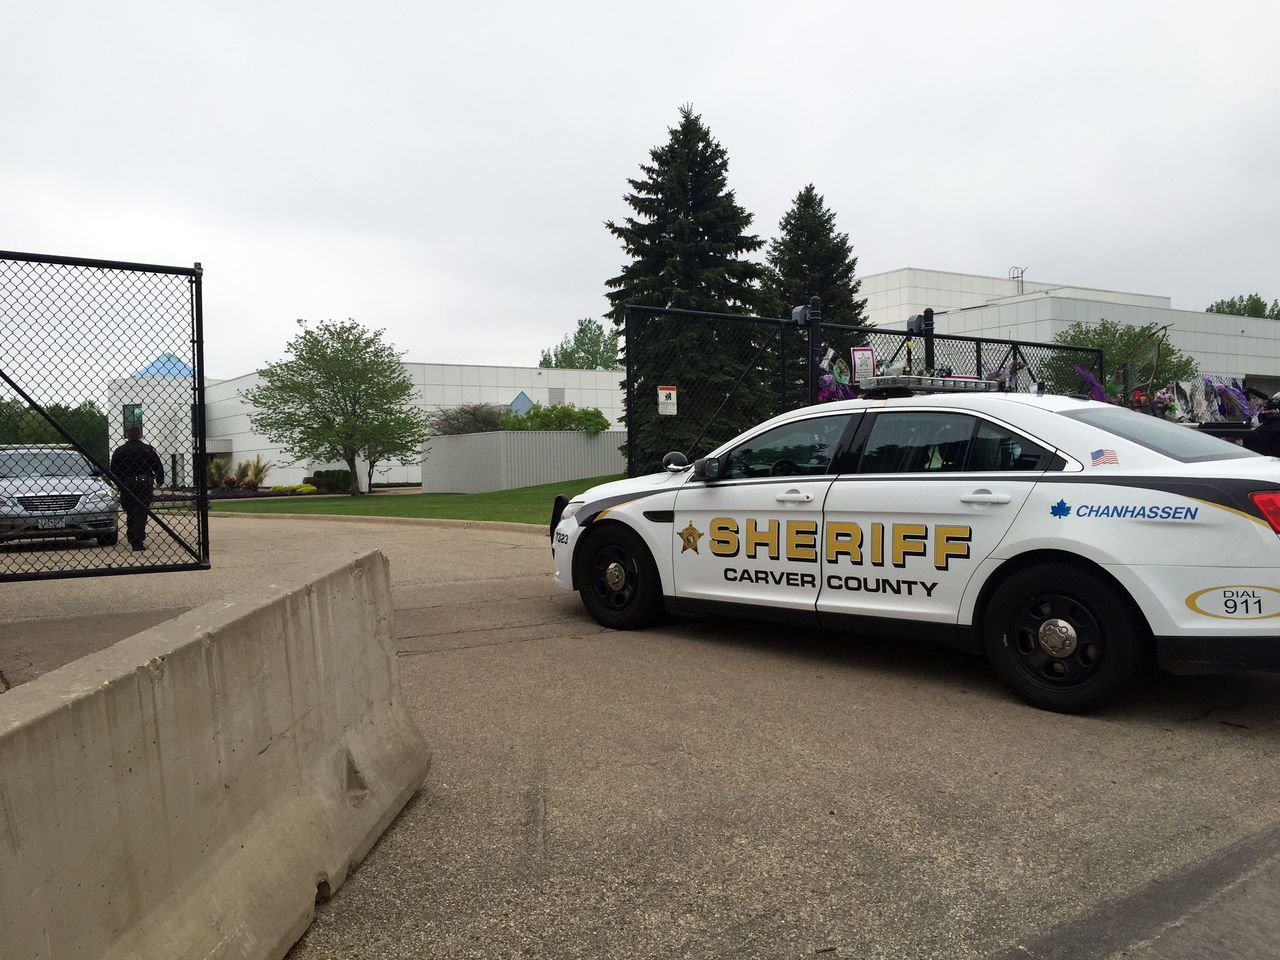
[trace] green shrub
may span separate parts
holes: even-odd
[[[495,431],[501,429],[500,423],[505,413],[505,407],[482,403],[474,403],[433,411],[427,414],[426,423],[431,436],[457,435]]]
[[[269,489],[274,492],[283,492],[293,494],[312,494],[317,492],[317,488],[314,485],[307,483],[292,485],[275,485]]]
[[[597,407],[578,408],[570,404],[558,404],[545,407],[536,402],[525,415],[510,413],[501,418],[501,430],[575,431],[596,434],[609,429],[610,421]]]
[[[219,458],[215,457],[209,461],[208,468],[208,481],[210,489],[220,489],[223,485],[223,481],[227,473],[228,461],[224,458]]]
[[[324,488],[320,481],[326,481],[331,485],[330,492],[345,492],[350,490],[352,473],[346,469],[316,470],[311,481],[318,487]]]
[[[264,461],[261,454],[257,454],[253,461],[242,461],[235,467],[235,477],[240,481],[253,480],[259,487],[263,485],[267,475],[275,464],[271,462]]]

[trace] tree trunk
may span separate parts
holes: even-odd
[[[356,457],[353,455],[347,457],[345,461],[348,467],[350,478],[350,485],[349,494],[353,496],[358,496],[361,492],[359,486],[359,476],[356,464]]]

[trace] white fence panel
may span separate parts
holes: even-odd
[[[422,468],[424,492],[486,492],[626,472],[625,459],[619,449],[625,438],[625,431],[616,430],[593,434],[572,431],[503,431],[431,438],[426,445],[427,453]]]

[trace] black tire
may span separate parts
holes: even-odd
[[[96,536],[96,541],[99,547],[113,546],[117,544],[118,540],[118,532],[113,532],[109,534]]]
[[[576,554],[576,577],[580,595],[587,610],[595,620],[604,626],[622,630],[642,629],[656,621],[663,610],[661,582],[649,550],[638,534],[618,523],[609,523],[587,532]]]
[[[1014,573],[997,588],[988,603],[982,628],[985,651],[997,675],[1026,701],[1043,709],[1066,713],[1088,712],[1122,693],[1150,664],[1145,628],[1124,595],[1102,578],[1068,566],[1040,564]]]

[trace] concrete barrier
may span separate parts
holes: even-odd
[[[335,892],[425,778],[430,756],[401,700],[392,634],[388,563],[379,552],[322,564],[190,612],[0,695],[0,956],[40,960],[69,958],[282,958],[309,924],[317,898]]]

